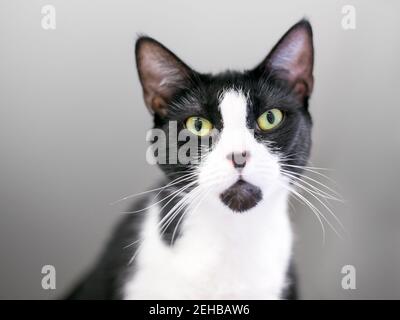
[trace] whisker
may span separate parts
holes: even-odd
[[[169,225],[172,221],[186,205],[185,202],[189,201],[192,194],[200,190],[201,192],[201,188],[206,186],[198,186],[195,188],[186,195],[168,212],[160,222],[160,224],[163,223],[163,220],[168,220],[169,222],[164,223],[162,227],[163,231],[162,235],[168,227]],[[209,183],[208,184],[217,182],[219,181],[209,179],[205,181]],[[165,224],[169,223],[168,224],[168,225]]]
[[[312,188],[325,195],[325,197],[329,198],[329,199],[341,202],[345,201],[337,197],[341,197],[340,196],[336,191],[322,183],[305,175],[300,174],[296,173],[294,174],[290,171],[282,169],[281,170],[282,174],[283,174],[291,178],[301,181],[306,184]],[[322,186],[328,190],[335,194],[335,196],[331,195],[308,182],[300,178],[308,179],[306,180],[312,181]]]
[[[178,204],[168,213],[169,217],[167,221],[160,227],[161,233],[162,236],[165,233],[169,226],[182,210],[184,210],[189,201],[193,201],[200,193],[201,195],[201,189],[196,189],[198,190],[194,191],[189,195],[189,194],[185,197],[184,198],[180,204]]]
[[[186,210],[181,216],[177,223],[177,224],[174,229],[171,240],[171,245],[174,241],[176,232],[177,232],[179,225],[183,219],[183,218],[187,213],[190,210]],[[212,188],[210,188],[203,196],[199,201],[199,202],[192,212],[192,214],[194,214],[200,205],[203,200],[207,197],[210,192],[211,192]]]
[[[344,231],[346,232],[346,230],[344,226],[340,220],[326,204],[320,199],[315,195],[309,191],[310,190],[306,188],[298,183],[296,183],[294,184],[303,190],[307,192],[313,197],[320,203],[324,206],[324,208],[328,210],[328,212],[332,215],[343,230]]]
[[[186,177],[187,178],[189,178],[196,175],[197,174],[193,172],[193,173],[186,174],[175,179],[166,185],[158,188],[156,188],[142,192],[126,196],[118,200],[111,203],[110,204],[110,205],[114,205],[120,202],[149,193],[160,190],[162,191],[164,189],[173,185],[175,185],[182,182],[182,181],[186,181]],[[178,180],[180,179],[185,179],[185,180]]]
[[[151,205],[141,209],[133,211],[129,211],[121,212],[125,214],[130,214],[139,213],[147,210],[155,206],[169,198],[172,197],[162,208],[163,208],[167,205],[180,193],[197,183],[197,181],[194,181],[190,182],[184,186],[170,193],[162,199],[156,202],[151,204]],[[153,200],[156,198],[155,196]]]
[[[342,239],[342,237],[341,235],[327,218],[323,215],[321,211],[307,199],[295,190],[291,189],[290,191],[294,194],[300,198],[314,211],[314,210],[319,213],[320,217],[322,217],[325,222],[327,223],[340,239]]]
[[[338,237],[342,239],[342,236],[332,224],[318,208],[310,201],[295,190],[289,186],[288,187],[285,183],[281,183],[282,186],[289,191],[299,199],[311,209],[318,219],[321,225],[323,232],[323,241],[325,241],[325,229],[322,222],[321,217],[325,221],[338,236]],[[343,225],[336,215],[332,211],[322,200],[317,197],[317,192],[308,188],[300,183],[308,183],[302,180],[298,177],[295,176],[296,180],[291,180],[292,184],[296,186],[305,191],[318,201],[332,215],[344,231],[346,230]],[[291,174],[281,171],[282,175],[290,179],[290,177],[295,177]],[[259,170],[264,173],[269,172],[265,167],[260,167]],[[325,192],[316,187],[310,184],[307,184],[314,188],[320,192],[324,193]]]

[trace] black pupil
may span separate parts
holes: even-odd
[[[266,115],[267,121],[271,124],[273,124],[275,120],[275,118],[274,114],[270,111],[268,111]]]
[[[194,126],[196,130],[197,131],[201,131],[202,127],[202,123],[203,124],[201,119],[200,118],[196,118],[195,123],[194,121]]]

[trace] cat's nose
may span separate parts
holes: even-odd
[[[228,160],[232,163],[233,167],[239,170],[243,169],[245,166],[247,161],[248,161],[250,154],[248,151],[243,151],[241,152],[233,152],[228,154],[227,156],[227,160]]]

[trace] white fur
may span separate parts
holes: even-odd
[[[123,290],[125,299],[279,299],[285,284],[285,278],[291,251],[292,236],[287,211],[288,191],[282,184],[286,183],[279,170],[278,157],[271,153],[266,146],[256,141],[253,134],[246,126],[247,106],[248,102],[244,94],[239,91],[230,90],[222,94],[220,106],[224,126],[217,145],[202,163],[199,169],[199,188],[202,198],[191,201],[196,204],[189,207],[182,224],[182,236],[170,247],[161,239],[157,225],[159,221],[159,207],[155,206],[148,212],[141,234],[143,242],[135,261],[137,268]],[[250,157],[242,173],[245,180],[261,188],[264,198],[253,208],[243,213],[234,213],[220,201],[219,194],[235,182],[238,178],[238,172],[226,158],[227,153],[247,151]]]

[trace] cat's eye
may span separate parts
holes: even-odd
[[[273,129],[275,128],[282,122],[283,118],[283,113],[281,110],[274,108],[263,113],[257,120],[258,125],[260,129],[264,131],[268,131]]]
[[[211,131],[213,127],[212,123],[208,120],[202,117],[192,116],[194,117],[189,117],[186,121],[186,128],[192,133],[198,136],[203,136],[208,135]]]

